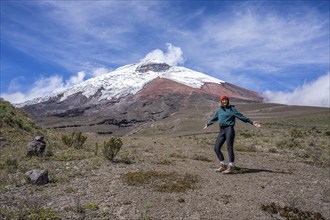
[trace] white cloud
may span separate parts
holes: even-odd
[[[329,33],[329,21],[328,17],[310,8],[305,10],[302,8],[295,10],[285,16],[280,12],[275,10],[261,10],[262,8],[248,6],[237,10],[238,12],[225,17],[225,15],[221,13],[211,16],[205,16],[201,28],[197,29],[193,32],[187,33],[189,37],[185,38],[181,45],[185,53],[189,55],[189,60],[198,60],[198,65],[213,72],[222,71],[230,72],[237,71],[242,71],[241,75],[247,70],[252,70],[257,73],[278,74],[282,70],[296,65],[307,64],[326,65],[329,60],[329,43],[328,39]]]
[[[12,89],[11,92],[1,94],[1,97],[10,102],[15,104],[20,103],[37,98],[46,96],[52,93],[55,93],[65,89],[76,84],[83,82],[85,78],[86,74],[83,72],[79,72],[75,75],[71,76],[68,80],[64,81],[62,76],[55,75],[48,77],[42,77],[36,81],[34,83],[31,89],[24,93],[19,91],[22,86],[18,84],[18,80],[15,80],[15,85]],[[15,92],[13,89],[15,87]]]
[[[95,69],[91,74],[93,78],[94,77],[95,77],[106,74],[110,72],[108,69],[102,67],[100,68]]]
[[[60,90],[66,88],[64,87],[63,78],[60,76],[56,75],[54,76],[43,78],[43,77],[36,81],[34,84],[32,89],[25,93],[18,91],[17,91],[10,93],[5,93],[1,94],[1,98],[2,97],[6,100],[11,102],[12,103],[19,103],[34,99],[35,98],[41,97]]]
[[[26,94],[24,94],[21,92],[16,92],[12,93],[5,93],[1,94],[1,98],[5,99],[5,100],[15,104],[21,103],[26,101],[29,100],[29,99]],[[36,98],[35,96],[34,98]]]
[[[83,82],[86,75],[85,72],[81,71],[76,74],[78,75],[71,76],[67,83],[67,86],[69,86],[77,84]]]
[[[296,89],[292,92],[282,92],[280,91],[276,92],[267,90],[263,94],[266,99],[266,102],[280,103],[283,104],[294,105],[313,106],[330,107],[329,99],[330,93],[329,89],[330,85],[330,72],[320,77],[316,80],[310,83],[306,83],[302,86]]]
[[[166,44],[168,48],[167,52],[164,53],[162,50],[158,49],[152,51],[147,54],[141,61],[151,60],[155,60],[163,62],[173,66],[175,66],[178,64],[182,64],[183,62],[183,56],[182,58],[183,53],[180,47],[176,47],[171,44],[172,43],[168,43]]]

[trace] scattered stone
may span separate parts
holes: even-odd
[[[49,177],[48,175],[48,171],[46,170],[40,170],[37,169],[26,172],[25,174],[27,177],[29,182],[33,184],[42,185],[46,184],[50,182],[51,182]]]
[[[26,149],[27,147],[27,156],[39,156],[43,155],[44,152],[46,147],[46,142],[44,141],[44,137],[39,135],[34,137],[33,141],[27,144]]]

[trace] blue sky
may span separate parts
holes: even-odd
[[[74,84],[115,69],[126,64],[137,63],[146,57],[162,58],[174,65],[183,66],[263,94],[268,101],[296,105],[329,106],[329,0],[293,1],[288,0],[224,1],[219,0],[187,1],[105,1],[101,0],[89,1],[75,1],[1,0],[1,97],[14,103],[22,102]]]

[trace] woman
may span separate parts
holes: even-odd
[[[235,118],[237,118],[244,122],[249,123],[257,127],[261,127],[259,122],[253,121],[246,117],[237,110],[234,106],[229,104],[229,98],[226,96],[220,96],[221,106],[218,111],[212,119],[205,125],[204,129],[211,125],[217,121],[219,121],[220,131],[218,136],[216,140],[215,147],[214,149],[217,156],[220,161],[220,168],[216,169],[217,172],[221,172],[225,174],[229,174],[234,172],[234,151],[233,147],[235,135],[234,124],[235,126]],[[223,154],[221,152],[221,148],[226,140],[227,145],[227,149],[229,157],[229,165],[227,166],[225,162]]]

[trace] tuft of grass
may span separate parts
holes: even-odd
[[[98,205],[93,203],[87,203],[89,204],[85,204],[83,207],[87,210],[95,211],[99,209]]]
[[[65,189],[64,192],[68,194],[73,193],[75,193],[77,190],[76,189],[72,187],[69,187]]]
[[[192,159],[195,160],[197,160],[207,162],[211,162],[213,161],[204,155],[194,155]]]
[[[187,174],[181,175],[175,172],[168,172],[147,171],[145,172],[133,172],[127,173],[122,176],[123,181],[127,184],[133,186],[137,186],[150,185],[155,190],[161,192],[183,192],[187,190],[195,188],[198,181],[198,176],[191,174]]]
[[[257,152],[257,150],[255,146],[253,145],[249,146],[243,145],[238,145],[236,148],[237,151],[246,152]]]
[[[284,218],[288,219],[307,220],[325,220],[325,218],[319,213],[318,212],[304,211],[301,210],[296,207],[290,206],[285,206],[283,207],[272,202],[273,203],[266,204],[262,204],[261,209],[266,212],[267,212],[274,217],[278,215],[279,215]]]
[[[175,172],[173,175],[174,176],[168,176],[170,177],[161,184],[156,187],[156,190],[160,192],[183,192],[190,189],[194,189],[197,181],[197,177],[194,175],[190,174],[186,174],[182,177],[178,176]],[[172,182],[171,180],[172,178]]]
[[[301,146],[299,141],[293,138],[292,138],[288,140],[282,140],[276,143],[276,147],[280,148],[281,149],[293,149]]]
[[[296,129],[294,129],[290,131],[290,136],[293,138],[303,138],[304,136],[304,135],[303,131]]]
[[[183,155],[178,153],[172,153],[168,156],[181,159],[183,159],[187,157]]]
[[[170,160],[166,158],[163,158],[155,162],[155,164],[164,165],[168,165],[173,164],[172,160]]]
[[[254,136],[254,134],[253,133],[243,132],[239,134],[245,138],[250,138]]]

